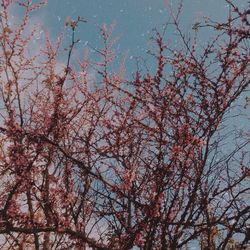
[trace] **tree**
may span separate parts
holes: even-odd
[[[43,2],[1,0],[0,67],[1,94],[0,201],[0,217],[1,249],[133,249],[186,249],[193,244],[199,244],[199,249],[247,249],[250,231],[249,224],[250,215],[249,198],[249,131],[233,130],[230,121],[237,119],[247,119],[248,99],[246,95],[249,85],[249,6],[242,10],[230,1],[226,1],[230,6],[229,18],[223,23],[208,20],[194,26],[194,36],[185,36],[180,27],[181,5],[176,14],[171,10],[172,20],[162,31],[155,30],[151,40],[155,46],[149,51],[155,60],[156,71],[138,67],[135,73],[127,78],[123,62],[118,70],[110,70],[115,59],[111,30],[104,26],[101,30],[105,48],[95,50],[101,60],[91,61],[87,56],[77,64],[71,59],[76,43],[75,30],[82,19],[68,20],[66,25],[72,29],[72,42],[69,48],[67,60],[62,70],[58,70],[58,64],[62,37],[54,44],[46,37],[45,46],[35,54],[29,53],[36,27],[30,31],[30,14],[43,6]],[[173,49],[165,41],[166,29],[174,24],[182,45]],[[214,37],[203,49],[197,42],[198,29],[214,28]],[[23,17],[17,25],[10,24],[10,13],[13,6],[23,9]],[[90,69],[96,73],[90,75]],[[242,102],[244,95],[246,102]]]

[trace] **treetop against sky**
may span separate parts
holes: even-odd
[[[170,3],[174,10],[177,8],[179,1],[153,0],[129,0],[125,1],[119,0],[73,0],[73,1],[59,0],[47,1],[49,2],[41,12],[36,14],[34,20],[43,24],[42,32],[50,30],[50,35],[56,37],[64,28],[64,21],[69,17],[74,18],[80,16],[86,19],[88,23],[77,30],[78,36],[81,40],[82,45],[86,46],[89,44],[94,47],[99,46],[101,41],[98,36],[98,27],[104,23],[108,25],[116,23],[115,33],[119,38],[116,47],[122,53],[130,51],[129,56],[141,56],[147,49],[148,39],[153,28],[159,28],[169,20],[169,14],[166,7]],[[181,21],[185,31],[190,30],[195,22],[200,22],[203,16],[208,16],[219,21],[226,17],[229,7],[228,3],[222,0],[209,0],[205,1],[199,0],[194,0],[190,1],[183,1],[183,9]],[[173,28],[167,35],[169,39],[175,41],[176,37]],[[237,3],[241,8],[247,4],[247,0],[241,0]],[[206,39],[207,30],[201,34],[200,39]],[[37,40],[42,33],[38,34]]]
[[[184,250],[188,249],[217,250],[248,249],[250,232],[249,141],[250,135],[249,124],[250,28],[250,7],[248,1],[184,1],[178,4],[174,1],[129,0],[125,1],[49,1],[47,5],[42,1],[20,0],[0,0],[0,196],[0,249],[54,250],[59,249],[92,250]]]

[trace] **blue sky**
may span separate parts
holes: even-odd
[[[44,29],[49,30],[51,35],[55,37],[62,31],[64,31],[64,22],[67,17],[73,17],[82,16],[89,22],[86,24],[82,24],[77,31],[77,37],[81,40],[81,44],[77,45],[79,49],[84,47],[87,43],[94,47],[102,46],[98,31],[98,25],[116,23],[114,35],[120,37],[115,48],[122,53],[129,51],[129,59],[133,56],[145,55],[148,44],[148,39],[153,28],[161,28],[163,24],[167,22],[169,18],[168,12],[166,10],[166,0],[48,0],[48,5],[38,14],[42,18],[44,23]],[[184,0],[184,6],[182,16],[182,20],[183,30],[186,32],[190,31],[193,23],[200,20],[204,16],[209,16],[221,20],[226,16],[228,9],[227,3],[223,0]],[[172,4],[173,8],[177,8],[178,0],[167,0]],[[167,39],[171,40],[175,39],[172,30],[167,35]],[[242,6],[246,5],[247,0],[236,0]],[[205,40],[207,37],[207,32],[202,32],[200,38]]]

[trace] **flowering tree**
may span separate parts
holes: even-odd
[[[156,30],[152,37],[153,45],[150,53],[155,59],[155,71],[137,67],[136,73],[127,78],[123,62],[116,72],[109,70],[115,59],[111,30],[104,26],[101,30],[104,47],[95,51],[101,58],[97,61],[90,60],[87,56],[76,64],[71,58],[76,43],[75,30],[82,19],[68,20],[66,24],[72,31],[72,42],[69,48],[67,60],[62,69],[58,69],[62,36],[55,45],[46,35],[45,46],[34,55],[30,50],[37,26],[30,30],[30,14],[43,6],[43,2],[1,0],[0,33],[0,90],[1,96],[0,145],[0,249],[137,249],[186,249],[193,244],[202,249],[247,249],[250,234],[249,221],[250,217],[249,196],[249,147],[249,132],[235,129],[231,132],[230,122],[238,117],[244,121],[249,99],[245,96],[249,85],[249,7],[241,10],[229,0],[230,10],[228,18],[223,24],[206,19],[204,24],[194,24],[194,37],[184,36],[179,24],[181,5],[175,16],[171,11],[172,20],[162,32]],[[165,43],[166,30],[171,25],[175,26],[182,44],[177,50]],[[196,43],[199,28],[214,28],[214,37],[203,49]],[[10,11],[16,6],[23,9],[23,18],[16,24],[10,24]]]

